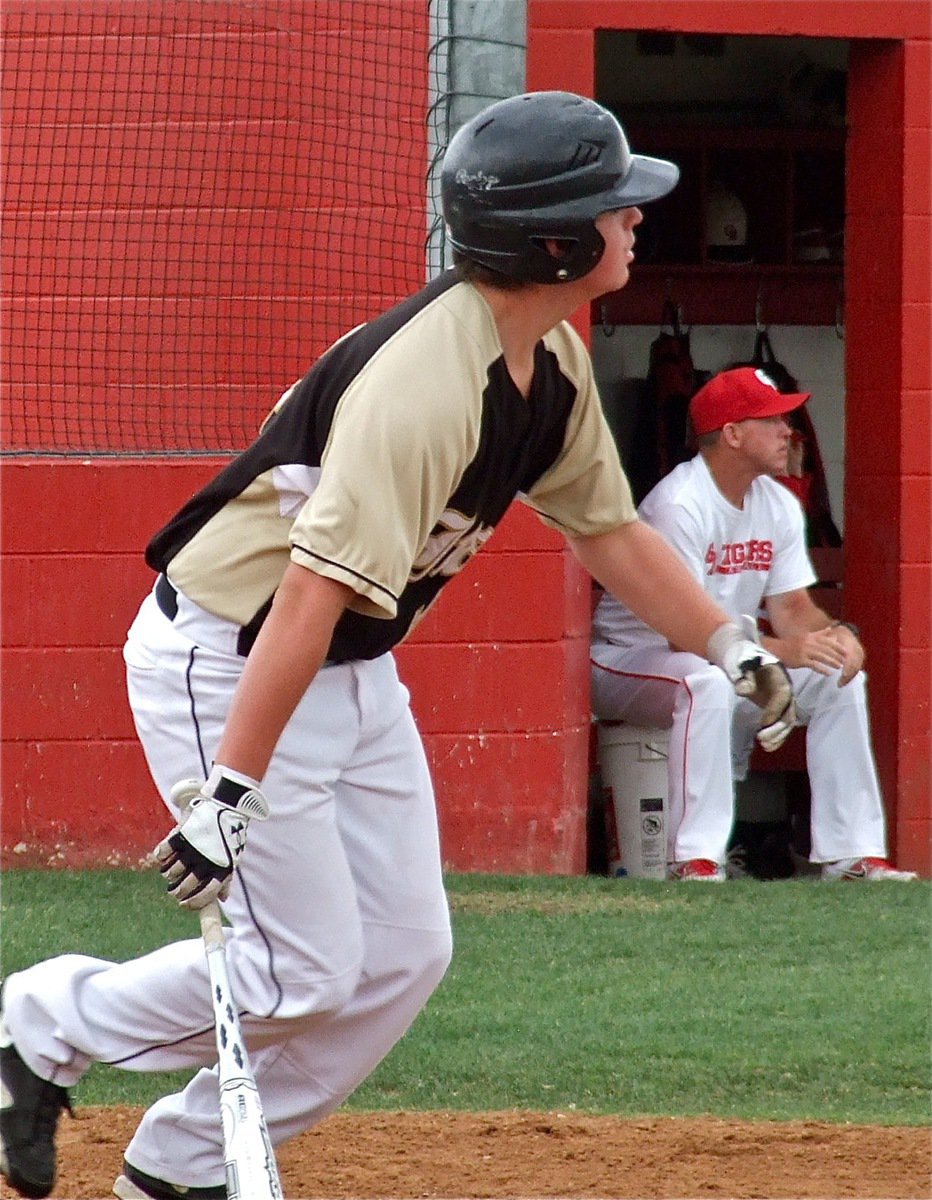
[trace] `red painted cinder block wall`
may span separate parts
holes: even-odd
[[[805,4],[762,0],[528,0],[528,81],[533,88],[564,88],[592,95],[595,34],[598,29],[662,30],[747,35],[849,38],[845,328],[846,332],[846,615],[860,625],[868,650],[874,744],[889,818],[892,851],[900,864],[932,876],[932,718],[930,714],[932,597],[931,502],[932,442],[930,263],[932,259],[930,8],[927,0],[813,0]]]
[[[7,0],[2,13],[6,50],[6,157],[4,342],[25,349],[4,376],[4,448],[29,451],[36,413],[72,451],[90,429],[95,450],[126,451],[121,416],[128,415],[135,457],[8,459],[2,472],[3,568],[2,843],[5,863],[136,863],[168,825],[135,738],[124,688],[121,648],[126,629],[153,579],[141,557],[148,538],[221,464],[218,459],[145,459],[146,452],[175,449],[192,409],[217,423],[203,448],[243,442],[280,393],[334,337],[419,284],[424,272],[428,9],[423,0],[394,0],[379,7],[354,0],[275,0],[269,4],[187,0]],[[445,862],[450,868],[571,873],[585,870],[588,587],[562,541],[517,505],[476,561],[449,586],[399,655],[436,782]],[[358,85],[379,96],[361,132],[347,59],[355,54]],[[338,143],[335,163],[322,170],[315,148],[323,127]],[[367,214],[348,240],[338,221],[343,204]],[[139,54],[161,77],[133,68]],[[323,215],[312,224],[302,219],[304,206]]]
[[[563,538],[546,529],[531,511],[516,503],[483,551],[445,589],[439,601],[397,653],[400,673],[411,688],[414,714],[424,738],[438,796],[444,861],[463,870],[569,874],[585,872],[589,726],[588,645],[591,581],[569,551]]]
[[[932,595],[930,474],[932,470],[932,396],[930,227],[932,223],[932,163],[930,159],[930,63],[932,44],[928,36],[900,41],[856,41],[850,51],[849,124],[851,129],[847,197],[847,247],[856,269],[847,272],[849,353],[848,357],[846,445],[846,537],[857,548],[846,583],[846,601],[870,651],[875,747],[899,862],[932,874],[932,703]]]
[[[79,462],[11,461],[1,474],[4,553],[2,832],[6,863],[69,865],[137,862],[164,830],[168,820],[149,779],[125,695],[121,649],[126,630],[153,579],[140,549],[168,515],[217,470],[215,460],[170,460],[151,465],[102,459]],[[586,854],[586,784],[588,580],[564,546],[531,512],[516,505],[479,556],[452,582],[397,656],[424,739],[437,791],[445,861],[452,869],[550,873],[584,871]],[[71,514],[68,521],[50,520],[49,513]]]
[[[3,538],[3,649],[2,834],[6,863],[69,865],[137,862],[168,825],[135,737],[123,681],[122,643],[137,606],[154,580],[139,551],[149,533],[162,524],[168,506],[184,498],[212,472],[210,464],[177,460],[153,466],[110,459],[94,461],[16,461],[5,464],[0,480]]]

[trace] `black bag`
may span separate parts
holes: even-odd
[[[753,353],[750,362],[736,365],[756,367],[763,370],[774,383],[779,391],[786,394],[799,392],[798,382],[788,369],[777,360],[767,330],[763,329],[757,332]]]
[[[801,437],[803,445],[802,488],[792,486],[798,482],[792,479],[780,480],[791,486],[803,505],[807,523],[807,543],[809,547],[841,547],[842,537],[832,517],[830,501],[824,467],[814,426],[805,405],[786,415],[790,424]],[[782,393],[788,394],[800,392],[798,381],[776,357],[767,330],[758,330],[752,358],[749,362],[733,363],[732,367],[751,366],[764,371]]]
[[[669,299],[663,306],[660,333],[651,345],[647,386],[638,412],[628,472],[636,504],[640,502],[656,483],[679,463],[691,458],[695,452],[689,433],[688,410],[691,397],[709,377],[708,373],[698,372],[692,362],[689,331],[681,326],[678,307]]]

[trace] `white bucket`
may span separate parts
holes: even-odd
[[[597,727],[598,757],[605,801],[609,875],[663,880],[666,876],[666,843],[665,810],[667,791],[668,730],[638,727],[621,722],[600,722]]]

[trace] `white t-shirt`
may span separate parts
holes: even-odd
[[[743,509],[734,507],[717,488],[701,453],[663,478],[640,504],[639,516],[664,536],[676,550],[705,589],[730,616],[757,615],[763,598],[811,586],[817,579],[806,551],[804,515],[798,499],[785,487],[766,475],[755,479],[745,497]],[[593,623],[592,640],[631,648],[649,645],[666,645],[666,640],[613,597],[606,593],[597,607]]]

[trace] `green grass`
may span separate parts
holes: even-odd
[[[751,880],[710,887],[588,878],[539,878],[454,875],[448,881],[454,920],[455,954],[448,976],[410,1032],[348,1103],[354,1109],[553,1109],[629,1115],[689,1115],[923,1125],[930,1120],[932,1028],[932,885],[825,885],[804,881],[762,884]],[[2,880],[4,973],[56,953],[75,950],[119,960],[197,931],[197,922],[165,899],[155,876],[121,871],[75,873],[11,871]],[[75,1092],[78,1103],[146,1103],[184,1080],[184,1074],[141,1076],[95,1066]]]

